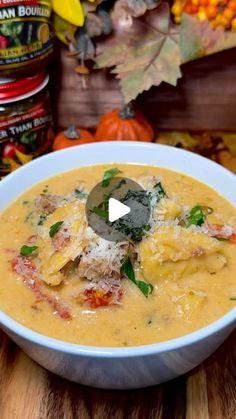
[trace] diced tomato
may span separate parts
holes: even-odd
[[[29,258],[20,256],[16,256],[11,262],[12,270],[20,275],[24,282],[35,294],[38,301],[47,303],[52,307],[63,320],[71,320],[72,317],[68,309],[61,304],[56,298],[45,293],[42,289],[41,281],[40,281],[38,272],[37,267],[33,261]]]
[[[27,286],[36,293],[39,290],[40,286],[40,282],[38,278],[37,268],[34,262],[28,258],[26,257],[18,256],[12,260],[11,263],[13,271],[20,275]]]
[[[62,306],[60,302],[55,298],[49,295],[47,295],[42,292],[40,292],[40,296],[42,301],[47,302],[57,313],[62,319],[67,320],[71,320],[72,318],[72,317],[68,309]]]
[[[26,244],[28,245],[32,245],[36,244],[38,236],[35,234],[36,235],[32,235],[27,239]]]
[[[60,230],[59,230],[52,239],[52,243],[55,250],[55,251],[59,251],[63,250],[70,241],[70,234],[67,228],[65,228]]]
[[[4,146],[2,155],[6,158],[14,158],[16,155],[16,149],[22,153],[26,154],[26,149],[25,145],[21,144],[17,144],[9,142]]]
[[[2,156],[6,158],[14,158],[16,154],[15,149],[15,147],[13,143],[7,143],[4,147],[3,149]]]
[[[26,154],[27,150],[25,145],[23,144],[15,144],[15,149],[16,149],[21,152],[21,153]]]
[[[7,38],[1,34],[0,37],[0,49],[6,49],[8,46],[9,42],[8,38]]]
[[[123,292],[120,288],[116,294],[116,301],[114,298],[114,293],[111,291],[107,291],[100,289],[92,288],[88,288],[83,291],[83,292],[79,297],[79,302],[88,306],[91,308],[96,308],[104,306],[108,306],[113,305],[119,303],[122,298],[123,294]]]
[[[208,224],[207,227],[208,233],[212,236],[219,239],[223,239],[228,240],[232,243],[233,243],[234,237],[236,234],[234,233],[232,234],[232,229],[230,229],[231,231],[227,231],[227,227],[217,224]],[[232,236],[232,241],[231,239]]]
[[[97,308],[101,306],[108,306],[111,304],[112,300],[112,294],[109,292],[105,292],[101,290],[91,289],[86,289],[84,292],[85,299],[85,303],[87,303],[90,307],[95,308]]]
[[[29,275],[34,276],[34,275],[37,270],[37,268],[34,262],[28,258],[26,257],[20,256],[18,256],[11,261],[13,271],[25,278],[29,276]]]
[[[223,226],[219,224],[211,224],[210,227],[211,227],[216,231],[221,232],[223,228]]]
[[[232,234],[229,240],[231,242],[229,243],[236,244],[236,234]]]

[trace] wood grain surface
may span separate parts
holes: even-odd
[[[137,105],[146,115],[157,129],[174,130],[191,130],[195,131],[210,130],[236,130],[236,49],[233,49],[189,63],[183,66],[183,76],[176,87],[163,83],[158,87],[153,87],[150,91],[139,96]],[[87,89],[83,89],[83,84],[80,76],[75,73],[76,59],[68,56],[66,48],[62,48],[56,55],[55,63],[52,72],[53,94],[53,102],[55,114],[56,128],[64,128],[70,123],[74,123],[81,127],[95,128],[100,118],[104,113],[122,105],[122,97],[119,87],[118,80],[104,71],[95,71],[86,79]]]
[[[29,359],[14,343],[10,341],[4,333],[0,331],[0,419],[127,419],[236,419],[236,332],[230,336],[226,342],[209,358],[204,363],[187,374],[176,379],[155,387],[131,391],[106,391],[81,386],[67,381],[48,372]]]

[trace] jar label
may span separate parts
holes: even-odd
[[[40,2],[37,0],[0,0],[0,8],[2,7],[6,7],[12,5],[12,6],[21,5],[36,5]]]
[[[32,159],[49,151],[53,140],[53,128],[52,117],[48,92],[42,92],[43,97],[34,105],[27,101],[19,102],[16,109],[16,104],[6,106],[2,116],[0,116],[0,177],[9,173],[17,168],[21,165],[31,161]]]
[[[50,54],[51,54],[53,45],[53,36],[50,24],[50,18],[52,10],[51,1],[47,0],[0,0],[0,69],[8,69],[25,66],[28,62],[40,60]]]
[[[43,103],[36,108],[26,113],[21,115],[4,118],[4,120],[0,121],[0,143],[5,140],[13,138],[15,139],[19,138],[19,141],[22,142],[22,138],[24,134],[30,131],[34,131],[42,128],[47,124],[52,121],[52,118],[45,107]]]

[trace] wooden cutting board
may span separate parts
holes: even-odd
[[[14,343],[10,341],[4,333],[0,331],[0,419],[87,419],[91,418],[100,419],[173,419],[185,418],[190,419],[236,419],[236,332],[204,363],[187,374],[164,384],[154,387],[132,391],[110,391],[100,390],[84,387],[67,381],[48,372],[29,359]]]

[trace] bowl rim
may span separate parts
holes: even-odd
[[[3,323],[3,331],[5,327],[9,330],[12,337],[12,332],[18,336],[32,343],[51,350],[76,356],[81,356],[101,358],[109,358],[114,359],[125,358],[142,357],[174,351],[183,348],[194,345],[199,342],[214,335],[229,326],[236,321],[236,308],[234,308],[219,319],[202,328],[197,330],[192,333],[181,336],[180,337],[157,343],[137,346],[123,347],[105,347],[79,344],[66,342],[58,339],[52,338],[34,331],[22,325],[4,313],[0,311],[0,327]]]
[[[81,356],[101,358],[127,358],[154,355],[179,349],[193,345],[221,331],[229,326],[236,321],[236,307],[229,310],[226,314],[210,324],[191,333],[176,338],[161,342],[143,345],[126,347],[106,347],[87,345],[72,343],[53,338],[34,331],[31,329],[19,323],[4,312],[0,310],[0,326],[3,330],[7,330],[13,338],[13,334],[32,343],[52,350],[77,356]],[[104,142],[81,145],[75,147],[81,149],[100,148],[109,146],[113,148],[126,146],[133,147],[156,148],[162,149],[177,155],[184,153],[186,156],[191,155],[191,158],[199,162],[203,161],[207,162],[208,166],[221,171],[223,175],[231,178],[236,183],[236,177],[233,173],[216,163],[206,158],[189,151],[174,148],[170,146],[143,142],[137,142],[118,141],[114,142]],[[71,153],[71,148],[58,151],[41,157],[36,159],[12,173],[2,180],[0,186],[6,184],[14,178],[17,177],[19,172],[28,171],[35,166],[51,159],[51,155],[66,155]],[[170,170],[171,167],[161,166]],[[140,163],[136,162],[136,164],[146,164]],[[97,163],[91,163],[92,166]]]

